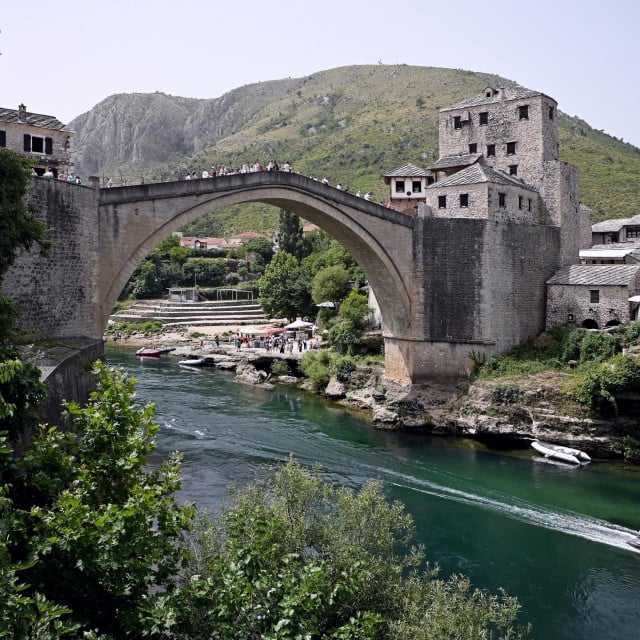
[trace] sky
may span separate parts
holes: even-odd
[[[360,64],[403,64],[463,69],[496,74],[553,97],[562,111],[625,141],[640,147],[640,119],[636,113],[640,105],[640,1],[628,0],[459,0],[455,2],[424,0],[323,0],[316,2],[301,0],[110,0],[106,2],[67,0],[58,6],[44,0],[22,3],[5,0],[0,13],[0,107],[16,109],[23,102],[29,111],[54,116],[66,124],[113,93],[158,92],[187,97],[216,98],[237,87],[261,81],[303,76],[336,67]]]

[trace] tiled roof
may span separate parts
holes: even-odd
[[[423,177],[428,175],[427,171],[416,166],[410,163],[408,163],[399,168],[384,174],[384,177]]]
[[[510,185],[535,191],[534,187],[528,185],[516,177],[490,167],[481,163],[476,163],[439,181],[434,183],[427,188],[431,189],[454,186],[483,183],[490,183]]]
[[[520,86],[514,86],[492,91],[494,95],[488,96],[483,93],[467,99],[453,105],[440,109],[440,112],[462,109],[496,103],[503,101],[517,100],[521,100],[536,96],[544,95],[541,92],[530,90]]]
[[[633,251],[640,249],[640,239],[636,242],[632,241],[626,242],[613,243],[605,244],[597,244],[590,247],[591,252],[592,251],[623,250]]]
[[[571,265],[562,268],[546,283],[550,285],[569,285],[602,286],[611,285],[624,286],[632,284],[640,271],[640,266],[626,265]]]
[[[65,125],[53,116],[32,113],[27,111],[25,119],[20,119],[18,110],[4,108],[0,108],[0,122],[17,123],[26,124],[32,126],[61,130],[65,129]]]
[[[481,154],[458,154],[460,155],[446,156],[442,157],[432,165],[428,166],[430,170],[438,170],[456,167],[462,167],[470,165],[477,161],[481,156]]]
[[[640,225],[640,214],[639,214],[630,218],[622,219],[624,218],[606,220],[592,225],[592,233],[615,232],[620,231],[623,227],[633,225]]]

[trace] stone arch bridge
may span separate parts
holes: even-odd
[[[161,240],[206,213],[229,205],[260,202],[284,208],[315,224],[337,239],[360,264],[379,303],[385,344],[385,373],[388,378],[406,384],[465,376],[472,358],[499,352],[539,333],[544,327],[545,282],[558,267],[559,228],[425,215],[409,216],[297,174],[282,172],[261,172],[195,180],[98,189],[35,178],[28,198],[37,206],[45,223],[52,229],[53,250],[45,257],[33,252],[22,255],[4,281],[2,289],[20,303],[20,323],[35,337],[101,337],[116,300],[135,269]]]

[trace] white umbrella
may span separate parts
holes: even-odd
[[[285,330],[297,329],[310,328],[314,326],[314,323],[304,321],[298,318],[297,320],[289,324],[284,327]]]

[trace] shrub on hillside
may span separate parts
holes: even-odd
[[[314,390],[319,390],[324,388],[328,384],[330,377],[330,372],[329,368],[331,364],[332,358],[330,354],[327,350],[321,350],[317,351],[308,351],[303,357],[300,363],[300,367],[305,376],[309,378]]]
[[[602,362],[609,359],[621,350],[619,337],[611,334],[595,332],[587,332],[580,345],[580,355],[579,359],[581,363],[588,362]]]
[[[583,403],[593,410],[606,413],[612,411],[616,413],[618,408],[616,399],[616,395],[625,392],[640,392],[640,361],[631,357],[617,355],[610,360],[596,366],[581,379],[576,386],[576,396],[579,402]]]

